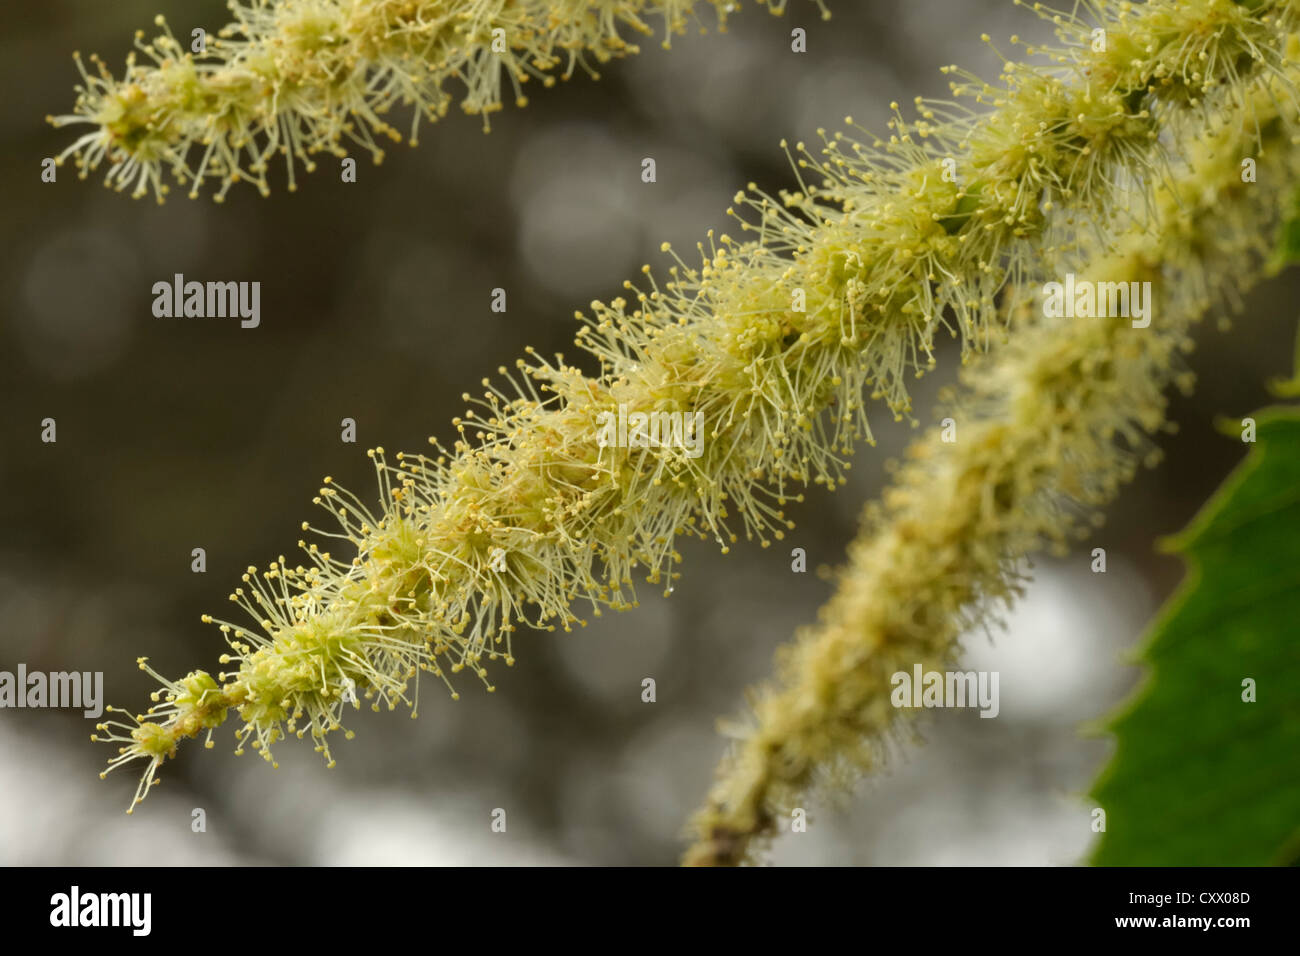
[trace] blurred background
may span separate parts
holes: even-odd
[[[63,167],[55,184],[40,183],[40,163],[75,137],[42,121],[73,106],[74,50],[100,53],[118,73],[133,32],[164,12],[179,35],[227,22],[220,0],[49,0],[0,8],[2,226],[0,318],[0,669],[103,671],[106,701],[138,710],[153,685],[133,662],[143,654],[165,675],[216,667],[221,635],[198,617],[221,608],[242,567],[292,553],[322,475],[370,495],[369,446],[420,451],[431,433],[450,440],[461,393],[529,346],[572,354],[573,310],[616,295],[644,261],[662,266],[661,241],[689,250],[708,228],[726,229],[730,197],[750,179],[774,192],[791,180],[778,140],[814,139],[846,116],[882,131],[891,99],[947,95],[940,65],[957,62],[992,76],[999,63],[977,37],[1042,36],[1042,25],[1006,0],[830,0],[831,22],[802,0],[777,19],[747,3],[724,34],[675,38],[670,53],[648,39],[640,56],[608,65],[599,83],[582,76],[493,116],[491,135],[458,111],[376,167],[359,157],[357,183],[344,185],[327,162],[294,193],[235,188],[223,206],[176,191],[164,207],[113,193]],[[96,779],[110,748],[88,742],[93,722],[65,710],[0,710],[0,864],[672,864],[725,745],[714,720],[742,713],[745,688],[769,674],[773,650],[814,617],[830,588],[816,573],[791,574],[788,547],[806,548],[810,566],[838,564],[863,501],[880,490],[885,459],[900,452],[910,432],[879,414],[879,450],[860,453],[846,489],[808,494],[786,550],[687,544],[685,573],[669,600],[647,585],[638,612],[601,618],[575,634],[523,634],[514,669],[497,668],[493,696],[467,679],[457,703],[429,683],[418,718],[362,711],[331,772],[304,741],[280,744],[276,771],[252,755],[235,758],[231,728],[219,730],[214,751],[185,747],[143,808],[126,817],[134,775]],[[1086,791],[1110,745],[1079,730],[1123,700],[1141,675],[1124,657],[1181,576],[1180,562],[1151,552],[1155,538],[1179,530],[1243,453],[1212,429],[1215,414],[1243,414],[1265,403],[1264,378],[1289,372],[1297,283],[1283,279],[1258,291],[1231,336],[1204,325],[1195,399],[1173,404],[1182,432],[1162,441],[1168,460],[1129,487],[1094,544],[1108,549],[1108,573],[1091,574],[1086,556],[1035,563],[1035,582],[996,640],[971,636],[967,666],[1001,672],[1000,719],[980,720],[974,711],[937,711],[920,722],[924,744],[897,747],[889,769],[838,798],[811,802],[809,832],[779,837],[770,858],[777,864],[1075,864],[1092,840]],[[262,326],[242,331],[236,321],[153,319],[151,285],[174,275],[262,281]],[[947,373],[917,383],[923,419]],[[357,444],[340,442],[341,418],[357,420]],[[658,702],[641,703],[641,678],[656,678]],[[791,53],[790,30],[806,29],[808,53]],[[57,444],[39,441],[43,418],[57,419]],[[644,156],[656,158],[658,182],[639,181]],[[489,310],[494,287],[507,289],[507,313]],[[207,573],[191,572],[192,548],[206,548]],[[507,833],[490,832],[493,809],[507,809]],[[191,832],[192,809],[206,810],[207,832]]]

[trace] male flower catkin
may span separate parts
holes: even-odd
[[[160,203],[169,189],[161,177],[165,168],[196,197],[206,178],[219,181],[218,201],[237,180],[252,181],[263,195],[269,193],[268,163],[278,152],[285,155],[290,190],[295,189],[295,165],[313,170],[317,153],[344,156],[350,142],[383,161],[382,139],[399,142],[403,135],[384,118],[393,106],[411,107],[408,141],[415,146],[421,121],[442,118],[454,98],[449,80],[464,86],[463,109],[485,116],[501,107],[503,74],[511,84],[518,106],[526,103],[521,84],[535,78],[548,87],[580,67],[595,76],[593,65],[638,52],[623,33],[651,34],[650,18],[663,18],[667,35],[684,31],[694,0],[245,0],[231,0],[234,19],[197,54],[176,38],[160,15],[155,22],[164,32],[148,42],[140,30],[120,80],[95,56],[89,69],[76,57],[83,79],[73,113],[49,118],[55,126],[92,126],[57,158],[73,156],[83,178],[107,161],[106,183],[140,196],[151,190]],[[709,0],[721,29],[740,0]],[[780,13],[785,0],[755,0]]]
[[[1272,229],[1300,173],[1300,59],[1236,92],[1240,110],[1215,116],[1213,129],[1170,148],[1188,158],[1156,194],[1152,210],[1121,206],[1114,218],[1139,217],[1113,248],[1092,246],[1056,264],[1107,281],[1151,281],[1156,294],[1155,320],[1149,328],[1133,328],[1126,318],[1103,317],[1026,321],[1006,345],[963,370],[964,391],[946,412],[956,420],[957,443],[944,443],[936,431],[918,441],[880,504],[869,504],[835,594],[817,623],[778,653],[778,682],[756,692],[749,727],[719,767],[718,780],[692,825],[695,841],[683,858],[690,865],[730,865],[750,859],[824,772],[837,767],[874,768],[909,713],[890,706],[891,674],[915,666],[943,670],[955,665],[961,632],[990,623],[993,608],[1016,595],[1018,559],[1047,545],[1062,551],[1071,534],[1088,530],[1082,519],[1111,500],[1142,461],[1158,458],[1150,437],[1164,424],[1167,386],[1191,387],[1178,355],[1191,347],[1187,328],[1212,306],[1231,306],[1257,277],[1270,252]],[[1258,158],[1258,182],[1243,183],[1241,160]]]
[[[257,627],[217,621],[230,646],[230,672],[166,682],[153,712],[105,724],[122,749],[112,766],[146,762],[139,797],[180,740],[210,731],[230,707],[240,714],[239,739],[264,752],[285,733],[310,734],[328,760],[327,732],[338,728],[351,687],[394,707],[421,669],[442,678],[468,667],[487,683],[484,659],[513,661],[511,637],[519,622],[547,628],[578,623],[574,602],[619,609],[635,604],[634,569],[656,584],[672,573],[677,533],[713,537],[726,549],[741,531],[765,545],[789,528],[782,507],[796,486],[839,483],[856,440],[869,436],[863,393],[884,401],[898,418],[909,412],[906,378],[929,367],[934,337],[941,329],[961,337],[966,353],[981,350],[1001,335],[1000,291],[1014,299],[1018,282],[1080,215],[1107,230],[1106,205],[1127,188],[1140,209],[1169,169],[1161,144],[1239,101],[1243,78],[1282,69],[1279,25],[1294,20],[1291,2],[1247,7],[1222,0],[1158,1],[1103,20],[1110,42],[1096,49],[1087,23],[1060,17],[1061,45],[1041,50],[1052,66],[1006,63],[1000,88],[966,77],[953,92],[994,106],[987,114],[922,101],[915,125],[895,113],[888,139],[863,144],[837,133],[818,160],[800,150],[796,169],[814,168],[825,181],[775,199],[755,191],[744,197],[746,241],[712,236],[700,267],[677,266],[628,300],[594,305],[577,340],[602,363],[594,378],[562,362],[520,361],[504,387],[490,386],[476,407],[454,423],[461,438],[428,457],[374,455],[382,499],[372,507],[327,480],[317,501],[339,522],[344,557],[305,543],[306,563],[250,570],[231,598],[249,612]],[[599,416],[622,405],[644,411],[700,412],[707,436],[698,459],[673,448],[612,449],[599,446]],[[945,160],[953,160],[964,185],[944,180]]]

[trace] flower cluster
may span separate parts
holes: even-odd
[[[1017,596],[1019,559],[1046,546],[1058,552],[1102,518],[1099,510],[1138,469],[1159,459],[1153,437],[1165,423],[1166,388],[1192,385],[1179,354],[1191,348],[1188,327],[1211,308],[1238,303],[1238,294],[1259,277],[1271,251],[1271,235],[1300,172],[1300,55],[1284,69],[1233,91],[1241,111],[1215,117],[1209,130],[1178,146],[1179,160],[1141,223],[1106,244],[1087,243],[1065,255],[1061,269],[1077,268],[1102,281],[1150,281],[1156,291],[1155,322],[1143,329],[1117,317],[1049,319],[1026,313],[1008,344],[965,369],[960,394],[949,397],[944,414],[953,417],[958,441],[945,444],[938,430],[914,444],[882,502],[868,505],[835,594],[816,624],[778,654],[778,681],[755,694],[750,729],[719,767],[718,781],[692,824],[696,839],[684,858],[691,865],[731,865],[750,859],[823,772],[836,766],[867,770],[878,765],[905,712],[890,707],[891,674],[915,666],[943,670],[956,664],[960,634],[990,624],[995,608]],[[1258,158],[1257,180],[1242,181],[1242,157]]]
[[[548,87],[582,69],[594,76],[598,65],[638,51],[624,34],[652,34],[651,19],[663,18],[666,37],[685,31],[695,0],[235,0],[230,5],[235,19],[213,36],[178,40],[161,16],[154,21],[162,33],[148,40],[140,30],[119,80],[98,57],[76,61],[83,80],[73,113],[49,118],[55,126],[90,125],[57,159],[73,156],[83,177],[107,161],[106,183],[140,197],[151,190],[160,203],[169,189],[162,174],[168,169],[194,198],[208,178],[219,182],[218,201],[237,181],[253,182],[263,195],[269,193],[268,164],[277,153],[286,156],[289,190],[295,189],[295,165],[312,172],[318,153],[345,156],[353,144],[382,162],[384,141],[400,142],[404,135],[384,118],[394,106],[411,108],[407,141],[415,146],[421,122],[442,118],[455,98],[448,84],[463,86],[462,108],[485,117],[502,107],[503,80],[509,83],[518,106],[526,103],[522,85],[533,79]],[[711,0],[721,30],[738,0]],[[780,13],[785,1],[755,0]]]
[[[955,70],[954,95],[992,110],[919,100],[914,122],[895,112],[886,137],[827,136],[819,158],[800,143],[792,153],[799,188],[774,198],[754,188],[737,197],[739,238],[710,235],[697,267],[679,259],[662,283],[651,276],[581,318],[578,343],[600,361],[598,375],[530,352],[453,422],[459,439],[426,455],[374,455],[381,500],[373,507],[327,479],[316,500],[338,527],[321,533],[341,554],[302,541],[303,563],[250,570],[232,596],[254,623],[216,621],[230,647],[228,672],[165,682],[157,708],[104,725],[123,750],[111,766],[146,761],[140,797],[180,740],[210,730],[228,708],[239,712],[239,738],[265,754],[284,734],[310,735],[324,754],[353,692],[390,707],[416,700],[412,681],[422,670],[444,680],[467,668],[488,684],[486,661],[514,662],[511,637],[520,623],[547,629],[584,623],[576,610],[624,609],[637,603],[633,574],[670,584],[679,534],[714,538],[725,550],[742,535],[766,545],[790,528],[783,506],[807,484],[840,485],[855,443],[870,439],[867,400],[881,401],[899,418],[911,413],[906,381],[930,367],[936,334],[959,336],[968,357],[1003,339],[1029,276],[1071,249],[1079,220],[1093,223],[1099,247],[1115,232],[1152,225],[1174,171],[1166,149],[1215,117],[1239,112],[1249,81],[1287,69],[1283,37],[1296,17],[1291,2],[1157,1],[1099,9],[1102,43],[1084,20],[1058,15],[1060,45],[1026,52],[1035,63],[1007,62],[996,87]],[[646,412],[686,409],[701,415],[706,434],[699,456],[676,447],[610,448],[599,442],[601,416],[623,405]],[[1000,499],[1009,489],[976,481],[968,476],[969,494]],[[1016,401],[1037,401],[1031,385]]]

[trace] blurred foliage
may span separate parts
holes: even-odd
[[[1300,187],[1292,193],[1287,216],[1279,227],[1273,259],[1270,264],[1271,272],[1279,272],[1288,266],[1300,263]]]

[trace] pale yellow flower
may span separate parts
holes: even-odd
[[[164,683],[164,702],[152,712],[105,724],[123,751],[112,766],[144,760],[146,783],[180,740],[211,729],[218,713],[235,707],[242,723],[237,736],[272,761],[270,746],[286,734],[310,735],[329,760],[326,735],[339,727],[352,689],[377,706],[416,702],[413,680],[422,670],[444,681],[468,668],[490,688],[486,663],[513,660],[512,635],[521,623],[544,629],[582,624],[579,612],[635,606],[634,574],[668,587],[680,534],[712,538],[725,550],[742,535],[767,546],[792,527],[783,509],[807,484],[840,485],[855,444],[870,439],[868,400],[881,400],[898,418],[910,414],[907,380],[931,367],[935,334],[960,336],[965,356],[977,355],[1004,337],[1006,310],[1024,301],[1024,280],[1071,251],[1082,220],[1097,245],[1155,215],[1155,197],[1172,175],[1168,148],[1224,115],[1237,115],[1249,81],[1287,69],[1283,49],[1296,3],[1156,0],[1138,7],[1105,5],[1107,44],[1096,50],[1088,24],[1062,16],[1060,46],[1035,52],[1047,65],[1007,64],[998,88],[963,77],[953,92],[993,105],[987,113],[921,101],[914,123],[897,112],[884,139],[831,135],[819,155],[796,145],[797,191],[774,198],[753,189],[737,198],[739,238],[709,235],[698,267],[679,259],[665,279],[627,285],[630,298],[592,304],[577,341],[601,363],[598,375],[530,353],[454,422],[459,440],[421,456],[374,454],[380,501],[369,505],[327,479],[317,500],[336,526],[329,546],[304,543],[301,565],[280,558],[263,571],[250,570],[232,596],[252,623],[216,621],[230,647],[228,672]],[[601,415],[622,405],[644,411],[700,413],[706,437],[698,457],[679,447],[609,448],[599,442]],[[968,494],[998,501],[1015,490],[976,475],[965,477]],[[958,611],[936,593],[933,610],[917,604],[918,621],[950,622]],[[977,526],[948,546],[993,554]],[[1031,404],[1047,379],[1022,387],[1019,400]]]

